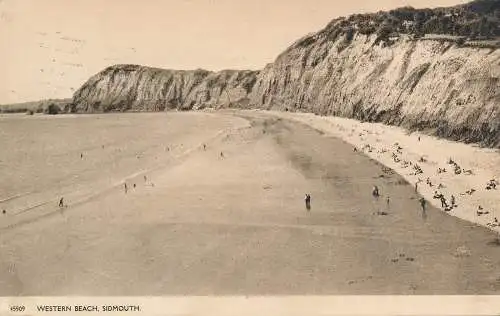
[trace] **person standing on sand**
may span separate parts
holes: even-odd
[[[62,208],[64,207],[64,202],[62,197],[59,202],[59,207]]]
[[[441,202],[441,207],[445,208],[449,207],[448,206],[446,202],[446,200],[443,194],[440,194],[439,198]]]
[[[309,212],[311,208],[311,198],[310,194],[306,194],[305,197],[305,203],[307,211]]]
[[[124,185],[124,191],[126,195],[128,191],[128,189],[127,185],[125,182]]]
[[[388,195],[386,198],[387,210],[389,210],[390,206],[390,198]]]
[[[425,221],[427,217],[426,210],[426,201],[422,196],[419,200],[422,210],[422,217]]]
[[[422,196],[419,200],[421,207],[423,212],[425,212],[426,208],[426,202],[424,198]]]

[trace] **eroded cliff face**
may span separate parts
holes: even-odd
[[[301,39],[280,55],[274,63],[268,65],[261,71],[224,71],[220,72],[164,70],[132,65],[119,65],[110,67],[91,78],[74,95],[72,111],[77,112],[128,110],[161,111],[171,109],[194,109],[208,106],[270,109],[311,112],[323,115],[335,115],[402,126],[412,129],[426,129],[433,134],[456,140],[475,142],[494,147],[500,147],[500,50],[492,48],[479,48],[460,45],[448,39],[444,40],[413,39],[406,35],[397,35],[388,42],[379,40],[376,34],[364,35],[358,32],[351,34],[333,34],[326,29]]]
[[[72,112],[142,111],[160,111],[172,109],[187,110],[204,106],[217,107],[234,102],[241,104],[248,103],[248,97],[256,79],[256,71],[238,71],[228,70],[215,73],[204,70],[182,71],[153,68],[136,65],[116,65],[107,68],[89,79],[73,96]]]
[[[425,40],[413,40],[403,35],[393,39],[392,45],[381,43],[375,44],[378,37],[355,34],[349,42],[344,35],[332,41],[327,33],[321,32],[298,42],[262,71],[251,94],[251,103],[263,108],[281,110],[286,109],[340,116],[403,126],[412,129],[430,129],[434,134],[457,140],[477,142],[496,147],[500,146],[500,50],[468,47],[461,47],[451,41]]]

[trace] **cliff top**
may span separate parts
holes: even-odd
[[[242,70],[226,69],[218,71],[217,72],[199,68],[198,69],[188,70],[166,69],[162,68],[146,66],[134,64],[115,64],[110,66],[109,66],[100,72],[100,75],[106,75],[112,73],[116,71],[129,72],[133,72],[141,70],[155,71],[160,72],[185,73],[183,74],[196,74],[205,76],[216,73],[221,74],[232,74],[242,72],[259,72],[255,70]]]
[[[304,37],[295,43],[291,48],[311,45],[319,37],[324,37],[334,41],[341,35],[345,35],[348,41],[356,32],[367,35],[376,34],[380,40],[385,40],[394,35],[405,34],[412,35],[417,38],[430,34],[437,34],[464,37],[470,40],[477,40],[494,39],[500,37],[500,0],[477,0],[461,5],[429,9],[416,9],[412,7],[404,7],[392,10],[366,14],[356,14],[346,17],[340,17],[333,20],[320,32]]]

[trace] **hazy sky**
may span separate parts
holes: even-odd
[[[0,0],[0,103],[20,102],[48,98],[71,97],[72,93],[89,77],[111,64],[128,63],[148,65],[165,68],[182,69],[206,68],[210,70],[231,69],[258,69],[270,62],[283,50],[296,40],[308,33],[320,30],[333,18],[353,13],[370,12],[403,6],[426,7],[446,6],[468,2],[467,0],[264,0]]]

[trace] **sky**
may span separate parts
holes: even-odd
[[[409,5],[417,8],[426,7],[448,6],[468,2],[467,0],[226,0],[0,0],[0,104],[14,103],[52,98],[69,98],[88,78],[111,64],[138,64],[171,69],[191,69],[202,68],[215,71],[223,69],[260,69],[275,59],[277,55],[298,39],[311,32],[319,31],[334,18],[351,14],[373,12]]]

